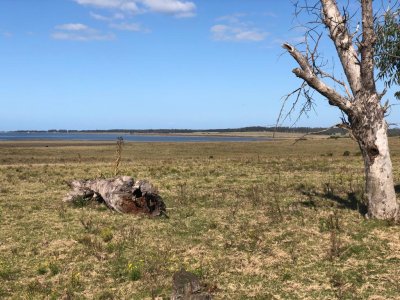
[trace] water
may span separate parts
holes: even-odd
[[[230,137],[208,136],[187,136],[165,135],[145,135],[102,133],[60,133],[38,132],[34,132],[30,133],[26,132],[0,132],[0,141],[24,141],[35,140],[70,141],[115,141],[121,135],[125,141],[142,142],[240,142],[266,140],[265,139],[248,137]]]

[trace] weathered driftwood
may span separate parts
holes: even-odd
[[[66,202],[73,202],[79,200],[96,200],[100,202],[103,202],[111,209],[121,213],[143,213],[155,216],[166,215],[166,207],[156,188],[152,184],[145,180],[141,180],[134,182],[133,178],[128,176],[123,176],[115,178],[107,179],[83,180],[75,180],[69,183],[71,189],[63,200]]]
[[[173,276],[173,291],[170,300],[212,300],[211,295],[207,292],[202,292],[202,287],[198,278],[194,273],[188,272],[184,269],[179,270],[181,271],[176,272]]]

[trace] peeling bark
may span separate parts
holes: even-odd
[[[129,213],[133,214],[138,213],[144,213],[153,216],[166,215],[166,207],[156,188],[152,184],[145,180],[141,180],[134,182],[133,177],[125,176],[109,179],[83,180],[75,180],[70,183],[71,190],[62,201],[67,202],[72,202],[78,199],[96,200],[100,202],[104,202],[107,207],[121,213]]]

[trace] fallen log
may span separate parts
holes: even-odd
[[[145,180],[139,180],[134,183],[133,177],[127,176],[122,176],[116,178],[106,179],[84,180],[74,180],[68,183],[71,189],[63,200],[64,202],[87,201],[96,201],[101,202],[111,209],[121,213],[144,213],[153,216],[166,216],[166,207],[164,202],[157,190],[151,183]]]

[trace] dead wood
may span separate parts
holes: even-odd
[[[63,200],[65,202],[88,201],[96,201],[104,203],[108,207],[113,210],[122,213],[129,213],[133,214],[140,213],[144,213],[153,216],[166,216],[166,206],[157,189],[149,182],[145,180],[139,180],[135,182],[133,178],[128,176],[119,177],[108,179],[82,180],[74,180],[68,184],[71,189]]]

